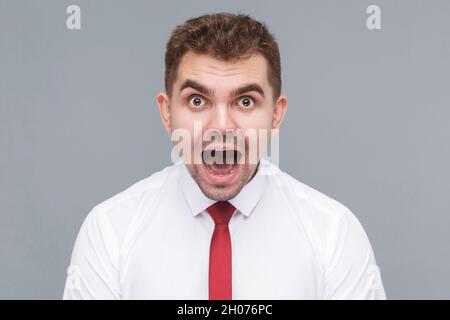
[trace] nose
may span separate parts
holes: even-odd
[[[231,112],[230,108],[225,104],[217,104],[213,109],[210,115],[209,121],[206,129],[220,131],[224,136],[227,130],[232,130],[236,129],[236,123]]]

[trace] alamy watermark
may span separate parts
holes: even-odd
[[[241,164],[245,163],[252,164],[257,164],[262,156],[279,166],[279,129],[251,128],[245,129],[228,129],[223,132],[216,129],[211,129],[203,130],[203,125],[202,121],[194,121],[193,134],[187,128],[179,128],[172,131],[171,139],[174,144],[171,153],[171,159],[173,163],[177,162],[181,158],[186,164],[200,164],[203,162],[210,165],[214,162],[220,164]]]

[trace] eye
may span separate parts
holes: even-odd
[[[239,106],[243,108],[244,109],[250,109],[254,107],[256,102],[255,101],[253,98],[246,96],[245,97],[241,97],[239,100]]]
[[[202,97],[195,95],[193,96],[192,96],[188,99],[188,103],[195,108],[199,108],[204,107],[202,106],[206,103],[205,101]]]

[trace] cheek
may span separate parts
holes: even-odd
[[[240,127],[245,133],[247,142],[250,149],[253,148],[254,152],[259,152],[266,149],[268,141],[270,141],[271,132],[272,126],[272,114],[266,110],[262,110],[259,112],[255,112],[249,116],[241,119],[243,120],[240,123]],[[258,149],[254,149],[255,147]]]
[[[269,130],[272,126],[272,113],[265,111],[256,111],[251,113],[239,115],[238,119],[239,127],[244,130],[252,129],[257,130],[264,129]]]
[[[177,105],[172,108],[170,117],[171,117],[172,128],[184,128],[192,132],[193,132],[194,125],[195,121],[204,121],[199,113],[192,112],[187,108],[181,105],[179,106]]]
[[[202,137],[202,119],[199,118],[192,115],[192,113],[180,112],[175,112],[171,114],[171,118],[173,129],[183,133],[183,135],[187,140],[184,145],[190,145],[192,150],[193,150],[195,144],[199,144],[201,147]]]

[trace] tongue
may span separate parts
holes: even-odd
[[[234,165],[232,164],[225,164],[227,163],[221,164],[217,164],[215,163],[209,166],[209,167],[213,173],[221,175],[229,174]]]

